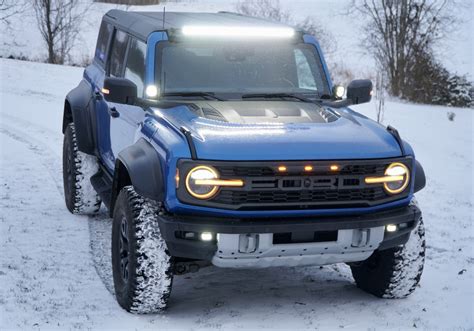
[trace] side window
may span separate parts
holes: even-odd
[[[137,93],[138,97],[142,97],[144,88],[145,68],[145,64],[146,44],[133,38],[130,43],[124,77],[135,83],[137,87]]]
[[[294,52],[295,59],[298,79],[298,87],[313,90],[317,90],[316,83],[307,57],[301,49],[295,49]]]
[[[124,31],[116,30],[113,41],[111,51],[109,72],[111,76],[118,77],[122,77],[123,73],[125,58],[129,36]]]
[[[96,49],[95,53],[95,57],[100,64],[104,67],[107,58],[107,54],[106,54],[109,41],[113,28],[111,25],[105,22],[102,22],[99,32]]]

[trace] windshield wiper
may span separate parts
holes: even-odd
[[[194,97],[192,96],[207,98],[213,99],[214,100],[223,101],[225,100],[215,96],[213,92],[167,92],[163,94],[163,97],[181,96],[184,97]]]
[[[314,103],[314,101],[310,99],[304,97],[289,93],[256,93],[252,94],[244,94],[240,97],[243,99],[258,98],[279,98],[283,99],[288,98],[292,98],[301,101],[301,102]]]

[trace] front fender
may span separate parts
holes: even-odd
[[[415,170],[414,181],[414,191],[415,193],[419,191],[425,187],[426,183],[426,179],[425,175],[424,170],[420,163],[416,160]]]
[[[88,154],[95,154],[95,146],[92,126],[90,104],[93,94],[91,85],[87,81],[83,79],[78,86],[69,92],[66,97],[66,101],[69,105],[72,117],[74,123],[78,148],[80,151]],[[64,116],[65,120],[68,115],[65,113]],[[67,108],[65,106],[65,112],[67,112]],[[63,132],[64,130],[64,122],[63,124]]]
[[[126,148],[120,152],[117,159],[123,164],[127,171],[132,185],[137,193],[144,197],[158,201],[164,201],[165,189],[161,162],[156,151],[151,144],[142,138],[134,144]]]

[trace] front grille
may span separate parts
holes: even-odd
[[[272,176],[276,173],[269,167],[262,166],[258,167],[253,167],[231,166],[220,166],[218,169],[222,177],[251,177]]]
[[[308,190],[304,191],[259,191],[243,192],[226,190],[222,190],[218,196],[212,201],[224,204],[255,204],[278,203],[302,203],[325,202],[333,202],[344,201],[348,202],[359,201],[373,201],[382,199],[386,197],[383,188],[378,187],[376,188],[371,188],[351,190],[316,190],[312,191]]]
[[[314,161],[302,162],[298,161],[278,162],[219,162],[215,161],[199,162],[214,167],[218,171],[222,179],[242,179],[245,183],[244,187],[221,187],[217,195],[208,200],[200,200],[190,197],[181,184],[178,190],[178,198],[186,203],[233,210],[317,209],[367,207],[385,203],[406,197],[409,193],[409,189],[395,196],[386,193],[382,184],[371,185],[365,184],[365,177],[372,176],[382,176],[390,162],[402,162],[411,168],[411,158],[399,158],[397,159],[334,161]],[[185,161],[180,167],[184,173],[192,167],[192,161]],[[278,167],[283,163],[288,170],[283,173],[279,172]],[[313,166],[313,170],[309,172],[304,172],[304,166],[309,164]],[[338,165],[337,171],[330,171],[330,165]]]

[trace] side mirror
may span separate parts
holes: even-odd
[[[373,84],[372,84],[371,80],[365,79],[363,80],[354,80],[348,85],[347,90],[347,97],[351,102],[353,104],[359,104],[369,102],[371,100]]]
[[[131,81],[127,79],[123,78],[106,77],[104,81],[102,92],[106,101],[123,104],[133,104],[137,97],[137,86]]]

